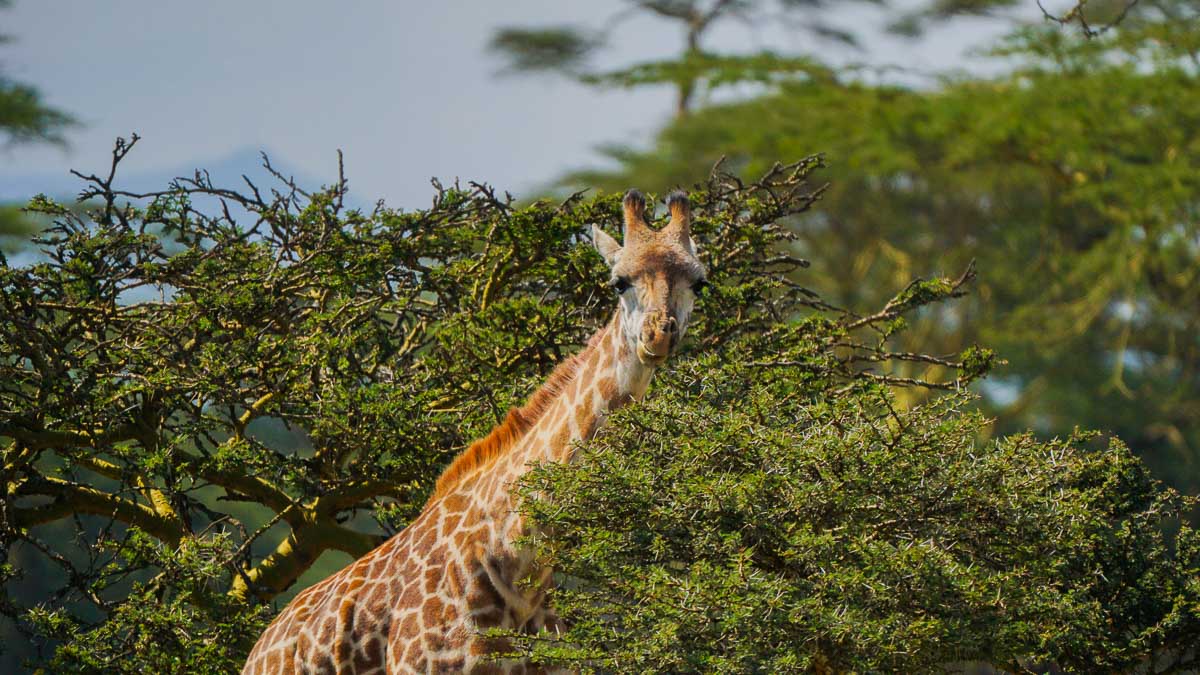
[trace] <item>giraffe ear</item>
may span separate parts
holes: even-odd
[[[602,230],[598,225],[592,225],[592,236],[593,244],[609,266],[613,267],[616,263],[622,249],[615,239]]]

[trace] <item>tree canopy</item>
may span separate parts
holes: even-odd
[[[1189,526],[1166,536],[1163,524],[1175,524],[1191,501],[1164,491],[1123,443],[1079,434],[1041,443],[1028,433],[981,443],[988,423],[964,394],[949,394],[906,409],[879,382],[833,378],[838,362],[822,343],[831,336],[808,320],[780,339],[746,339],[732,348],[691,358],[670,372],[647,403],[620,412],[576,465],[546,465],[525,482],[526,510],[548,534],[532,543],[563,578],[551,600],[569,628],[555,639],[516,637],[535,658],[592,672],[800,673],[805,672],[942,672],[951,664],[983,663],[1006,672],[1172,672],[1196,667],[1195,646],[1200,640],[1200,540]]]

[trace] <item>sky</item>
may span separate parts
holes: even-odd
[[[518,195],[548,184],[565,171],[604,162],[594,149],[606,143],[646,144],[671,115],[673,99],[670,89],[602,90],[560,78],[500,75],[503,64],[486,47],[496,27],[569,22],[600,26],[625,6],[620,0],[415,1],[226,0],[18,0],[0,14],[0,32],[15,39],[0,48],[0,66],[8,77],[38,86],[47,103],[74,114],[82,124],[68,132],[69,147],[19,146],[0,150],[0,199],[24,199],[38,191],[63,192],[72,189],[71,167],[91,172],[106,167],[114,138],[137,132],[143,139],[125,163],[125,174],[160,183],[198,167],[241,167],[262,151],[303,182],[329,182],[336,175],[336,151],[343,150],[353,198],[364,204],[383,198],[391,205],[414,209],[429,203],[429,177],[484,181]],[[766,47],[793,52],[817,51],[831,60],[897,64],[926,72],[953,66],[985,68],[980,60],[963,60],[966,51],[987,43],[1000,30],[994,22],[962,21],[913,42],[880,34],[882,16],[856,3],[842,3],[834,18],[868,29],[864,51],[813,42],[809,36],[767,25],[753,29],[734,23],[721,27],[705,46],[722,51],[752,51]],[[597,63],[614,66],[678,53],[682,36],[673,25],[651,18],[634,18],[621,23]]]

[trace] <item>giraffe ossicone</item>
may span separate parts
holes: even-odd
[[[648,225],[645,198],[633,189],[624,196],[623,244],[593,225],[592,242],[611,269],[611,285],[620,299],[612,319],[592,336],[582,351],[560,364],[523,407],[511,410],[503,423],[467,448],[443,473],[422,513],[403,531],[342,570],[299,594],[260,637],[242,673],[353,673],[357,675],[438,672],[542,672],[536,665],[493,657],[507,651],[504,640],[483,635],[494,627],[535,633],[562,628],[546,599],[552,572],[514,543],[527,530],[510,488],[532,466],[542,462],[569,462],[577,441],[590,438],[611,411],[644,395],[654,371],[679,346],[706,275],[690,235],[691,214],[687,195],[678,191],[667,198],[671,221],[659,231]]]

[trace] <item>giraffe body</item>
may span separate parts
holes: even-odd
[[[430,672],[525,673],[546,672],[525,662],[494,658],[508,650],[504,640],[480,634],[493,627],[533,633],[562,628],[545,601],[552,575],[514,542],[527,530],[510,487],[531,465],[548,461],[570,462],[575,441],[591,437],[610,411],[644,395],[655,367],[674,349],[686,325],[697,284],[704,281],[689,235],[686,197],[671,198],[672,223],[658,233],[646,226],[641,196],[632,192],[625,199],[625,248],[597,229],[592,237],[612,268],[622,304],[611,322],[595,334],[583,351],[560,365],[524,408],[512,410],[503,424],[474,444],[447,469],[422,513],[402,532],[341,571],[300,593],[261,636],[242,673],[353,673],[357,675]]]

